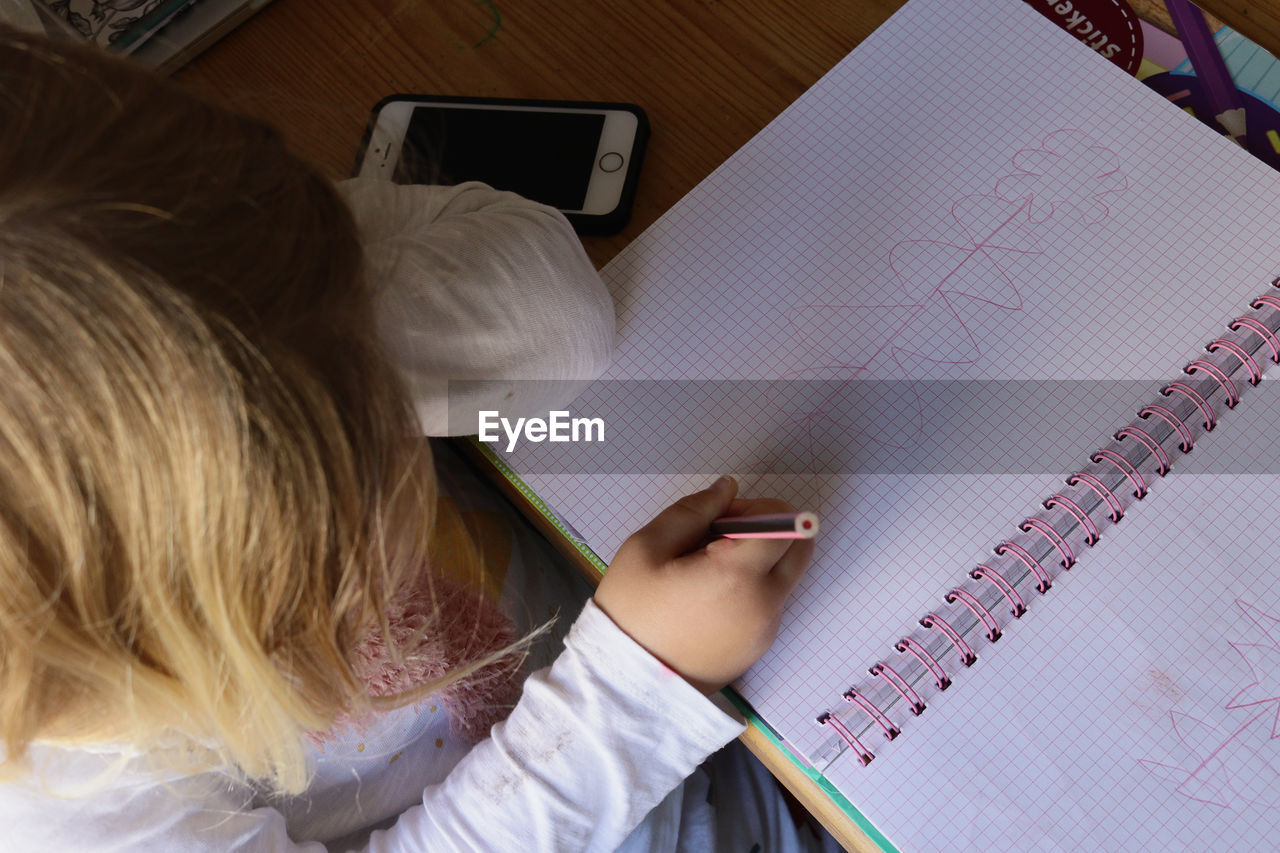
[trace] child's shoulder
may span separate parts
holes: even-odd
[[[213,832],[210,815],[234,813],[246,808],[254,796],[251,786],[221,771],[165,769],[155,756],[116,746],[64,746],[35,742],[29,747],[23,765],[0,781],[0,826],[4,827],[3,848],[18,850],[79,850],[164,849],[165,839],[172,841],[198,826]],[[218,840],[228,837],[215,831]]]

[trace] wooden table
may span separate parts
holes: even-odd
[[[180,79],[281,127],[297,151],[336,178],[348,176],[372,105],[388,93],[412,93],[635,102],[647,110],[653,128],[630,225],[617,236],[585,238],[586,250],[600,267],[808,88],[902,4],[900,0],[712,0],[605,2],[572,0],[274,0],[268,7],[177,74]],[[815,785],[784,758],[756,731],[745,736],[748,744],[849,849],[877,849]],[[1201,0],[1204,9],[1280,55],[1280,2]],[[1160,0],[1129,0],[1132,6],[1153,21],[1164,15]]]

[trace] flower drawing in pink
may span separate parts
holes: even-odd
[[[1084,223],[1098,223],[1109,215],[1108,195],[1127,189],[1127,181],[1120,171],[1120,161],[1116,153],[1097,144],[1085,134],[1072,130],[1061,130],[1048,135],[1040,148],[1020,150],[1014,158],[1015,173],[1001,178],[995,186],[996,195],[1006,201],[1028,200],[1030,221],[1041,222],[1074,211]]]

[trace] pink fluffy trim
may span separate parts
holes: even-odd
[[[464,585],[431,575],[428,570],[393,599],[386,614],[390,635],[388,639],[377,625],[353,648],[349,661],[371,697],[390,696],[429,683],[468,663],[484,657],[511,644],[515,639],[514,624],[492,604]],[[460,679],[432,695],[431,701],[443,704],[449,712],[454,732],[475,741],[486,736],[490,727],[508,715],[519,695],[521,654],[517,651]],[[330,739],[331,733],[347,727],[365,728],[376,714],[369,712],[360,715],[340,714],[330,732],[312,735],[319,745]]]

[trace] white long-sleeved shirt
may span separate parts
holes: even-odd
[[[645,815],[712,753],[742,731],[741,725],[624,635],[594,604],[588,603],[554,665],[531,675],[512,714],[469,752],[455,756],[435,750],[431,731],[418,729],[426,709],[402,709],[359,737],[368,742],[400,730],[407,734],[397,759],[388,763],[385,744],[359,768],[360,783],[353,791],[343,784],[345,775],[331,764],[301,797],[267,805],[251,786],[220,773],[154,774],[146,757],[108,748],[78,750],[38,745],[32,752],[37,772],[22,784],[0,786],[0,849],[31,851],[312,851],[359,849],[373,851],[614,850]],[[392,826],[363,838],[358,822],[375,823],[386,813],[399,814]],[[306,808],[311,800],[325,801],[329,808]],[[76,797],[79,785],[94,792]],[[355,837],[353,847],[336,839]]]
[[[368,730],[349,733],[318,750],[316,780],[301,797],[267,798],[244,782],[222,773],[157,773],[148,757],[116,748],[32,747],[32,773],[0,788],[0,850],[437,850],[611,850],[705,758],[739,734],[744,727],[626,636],[605,614],[588,601],[553,665],[530,676],[514,712],[473,749],[449,735],[447,715],[429,702],[385,714]],[[380,328],[413,393],[425,433],[472,432],[474,411],[489,408],[525,415],[566,405],[577,383],[597,375],[609,358],[613,329],[612,303],[565,220],[553,210],[476,184],[436,189],[352,180],[342,187],[358,221],[377,285]],[[449,400],[462,416],[451,431],[446,414]],[[571,380],[565,385],[517,382],[537,378]],[[656,829],[674,847],[675,826]],[[449,389],[441,377],[468,380]],[[391,825],[368,834],[369,825]]]

